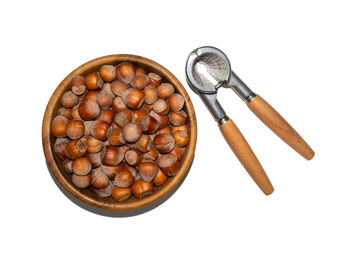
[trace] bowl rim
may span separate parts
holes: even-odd
[[[181,83],[171,72],[161,65],[154,61],[144,57],[130,54],[115,54],[96,58],[83,64],[75,69],[58,85],[47,104],[43,119],[42,128],[42,143],[47,166],[52,174],[66,191],[81,201],[92,206],[108,210],[119,211],[135,209],[146,206],[156,201],[164,196],[179,183],[186,174],[191,165],[194,155],[197,137],[197,130],[196,117],[193,105],[186,90]],[[161,74],[168,82],[172,84],[175,88],[185,99],[185,105],[188,115],[188,122],[190,133],[190,138],[185,155],[181,162],[183,162],[178,172],[169,182],[154,193],[141,199],[137,199],[131,202],[119,202],[111,203],[95,199],[86,195],[81,192],[74,186],[62,175],[53,155],[53,148],[50,142],[51,136],[51,121],[56,115],[54,111],[57,103],[59,103],[60,97],[67,88],[74,76],[85,74],[105,64],[123,63],[121,62],[130,62],[142,65]]]

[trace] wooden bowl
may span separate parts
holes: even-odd
[[[187,173],[193,159],[196,144],[197,132],[196,118],[192,103],[185,89],[178,79],[170,72],[165,68],[152,60],[139,56],[121,54],[123,55],[111,55],[95,59],[80,66],[67,76],[58,86],[51,97],[46,109],[43,121],[42,130],[42,142],[47,165],[52,174],[60,185],[72,195],[81,201],[92,206],[108,210],[118,211],[136,209],[146,206],[156,201],[164,196],[179,184]],[[154,188],[154,193],[141,199],[137,199],[132,196],[128,201],[122,202],[116,202],[112,197],[104,198],[97,197],[90,189],[80,189],[73,185],[71,179],[71,175],[67,174],[63,169],[62,162],[54,152],[54,143],[55,139],[51,133],[51,124],[52,120],[56,115],[57,110],[60,106],[60,99],[63,93],[69,90],[70,83],[73,77],[77,75],[83,75],[99,69],[99,67],[105,64],[116,64],[123,62],[131,62],[148,70],[157,73],[168,82],[172,84],[175,88],[185,99],[185,110],[188,115],[188,121],[190,140],[183,158],[181,162],[181,166],[178,172],[174,177],[170,177],[164,186]]]

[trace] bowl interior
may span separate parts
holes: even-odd
[[[195,112],[191,101],[185,89],[175,76],[162,66],[151,60],[139,56],[129,55],[112,55],[104,57],[98,58],[84,64],[76,69],[61,82],[53,94],[48,104],[44,115],[42,137],[45,156],[49,169],[61,185],[71,194],[80,200],[96,207],[111,210],[124,210],[135,209],[149,204],[157,200],[163,196],[179,183],[189,168],[193,158],[194,154],[197,133]],[[92,193],[90,189],[80,189],[73,185],[71,181],[71,175],[65,172],[61,161],[53,150],[55,139],[50,133],[52,119],[56,116],[57,109],[61,106],[60,99],[63,93],[70,89],[70,83],[73,77],[77,75],[83,75],[98,70],[100,66],[107,64],[115,65],[124,62],[131,62],[148,70],[154,72],[161,76],[165,82],[169,82],[175,87],[176,91],[184,97],[185,101],[184,111],[188,114],[188,124],[190,139],[189,143],[186,148],[185,154],[181,161],[181,166],[178,173],[174,177],[170,177],[164,185],[154,188],[154,193],[141,199],[137,199],[133,196],[128,200],[124,202],[117,202],[110,197],[106,198],[101,198]]]

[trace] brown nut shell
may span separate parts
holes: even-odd
[[[132,185],[131,189],[134,196],[139,199],[144,197],[153,193],[153,188],[152,183],[149,183],[140,178],[135,181],[136,182]]]
[[[187,115],[184,111],[174,112],[173,111],[169,113],[169,118],[172,125],[177,126],[184,125],[187,121]]]
[[[183,107],[185,102],[183,96],[180,94],[176,94],[178,93],[171,95],[168,100],[169,104],[169,107],[171,111],[178,111],[182,110]]]
[[[141,107],[144,101],[145,94],[142,90],[135,88],[129,88],[129,89],[125,91],[122,95],[122,99],[125,105],[132,109],[137,109]]]
[[[79,115],[82,119],[87,121],[92,120],[98,117],[99,116],[101,111],[99,106],[94,100],[88,99],[84,99],[80,104],[78,108]]]
[[[137,168],[139,174],[142,179],[147,182],[151,182],[157,174],[158,172],[158,167],[156,163],[151,161],[144,161],[139,164]]]
[[[90,174],[83,176],[81,176],[73,174],[72,177],[72,182],[76,187],[81,188],[86,188],[90,186],[91,184],[91,178]]]
[[[158,87],[161,83],[162,78],[157,74],[152,72],[151,71],[148,75],[149,79],[149,84],[155,87]]]
[[[51,132],[53,136],[58,137],[65,137],[66,135],[66,126],[69,120],[65,117],[61,115],[57,115],[53,120],[51,124]]]
[[[64,160],[68,158],[67,154],[66,153],[66,145],[70,140],[67,138],[57,138],[54,145],[54,151],[58,156],[61,160]]]
[[[111,109],[105,109],[107,110],[102,110],[98,118],[98,120],[104,121],[105,122],[109,124],[110,125],[111,125],[115,117],[115,112]]]
[[[118,80],[119,80],[127,84],[129,84],[134,77],[135,75],[135,69],[133,64],[129,62],[125,62],[116,66],[116,73]]]
[[[158,99],[158,100],[154,102],[153,107],[152,106],[153,111],[160,115],[164,115],[168,114],[169,110],[169,107],[167,101],[161,98]]]
[[[158,90],[158,96],[161,98],[166,99],[171,96],[174,92],[175,90],[172,84],[168,83],[163,83],[157,88]]]
[[[112,188],[112,195],[113,199],[119,202],[125,201],[129,199],[131,195],[131,188],[122,188],[114,186]]]
[[[188,144],[189,140],[189,136],[188,133],[180,130],[178,130],[174,132],[173,135],[176,145],[180,147],[184,147]]]
[[[103,81],[102,80],[97,72],[91,72],[85,76],[85,81],[86,85],[89,90],[96,90],[100,89],[103,85]]]
[[[107,197],[111,196],[112,192],[112,185],[110,182],[106,188],[98,188],[91,186],[91,189],[94,193],[95,194],[99,197]]]
[[[66,126],[66,135],[71,139],[77,139],[83,136],[84,135],[85,127],[83,121],[77,120],[69,120]]]
[[[120,146],[125,144],[126,142],[122,134],[122,132],[121,128],[116,128],[112,130],[109,136],[109,140],[108,140],[111,145],[116,146]]]
[[[156,135],[154,139],[153,138],[153,143],[156,149],[161,153],[167,153],[173,150],[173,149],[175,145],[175,141],[172,135],[168,133],[161,133],[163,134]]]
[[[105,141],[108,138],[110,130],[110,125],[104,121],[96,120],[91,124],[90,131],[91,136],[101,141]]]
[[[142,129],[140,125],[139,124],[128,122],[122,129],[122,134],[125,140],[130,143],[134,143],[138,141],[140,138],[142,134]]]
[[[149,135],[143,134],[142,134],[140,138],[137,142],[137,149],[144,153],[147,152],[151,149],[152,145],[152,141]]]
[[[61,102],[62,106],[67,108],[71,108],[78,104],[78,99],[77,95],[75,95],[72,91],[68,91],[64,93],[61,98]]]
[[[79,175],[81,176],[86,175],[91,172],[92,166],[90,162],[87,158],[83,157],[82,157],[73,161],[72,165],[72,169],[74,173],[74,174]]]
[[[73,118],[72,113],[72,109],[63,107],[60,107],[57,111],[57,115],[61,115],[67,118],[67,119],[71,119]]]
[[[118,187],[122,188],[126,188],[129,187],[134,183],[135,179],[128,170],[121,170],[116,173],[113,184]]]
[[[132,166],[136,166],[140,163],[142,159],[142,155],[140,151],[136,149],[130,149],[126,151],[124,155],[125,160],[128,164],[128,165]]]
[[[153,180],[153,182],[152,180],[154,186],[160,186],[164,184],[168,179],[168,178],[163,172],[161,169],[158,169],[158,173],[157,174]]]
[[[93,169],[91,173],[91,184],[96,188],[106,188],[109,184],[109,177],[103,173],[102,173],[101,169],[97,168],[99,169]]]
[[[138,124],[140,125],[142,129],[145,134],[152,134],[156,132],[158,128],[158,123],[154,117],[147,115],[138,120]]]
[[[107,146],[102,150],[101,156],[102,164],[106,165],[107,166],[116,166],[122,162],[124,158],[124,154],[115,146],[109,146],[111,145]]]
[[[121,96],[123,92],[127,90],[128,89],[128,85],[121,81],[117,80],[111,83],[111,90],[113,94],[117,96]]]
[[[133,79],[131,80],[130,85],[134,88],[142,89],[146,87],[148,84],[150,79],[147,75],[143,74],[137,74],[139,75],[135,75]]]
[[[83,156],[86,152],[87,147],[86,144],[86,140],[83,136],[81,139],[78,139],[72,140],[66,143],[66,153],[69,158],[73,160]]]
[[[170,176],[175,176],[178,171],[179,167],[179,161],[177,157],[175,155],[171,154],[166,154],[161,156],[158,163],[159,167],[164,173],[165,175]]]
[[[111,82],[116,78],[116,74],[115,67],[111,65],[102,65],[99,70],[99,74],[102,80],[106,82]]]
[[[158,93],[157,89],[153,86],[151,85],[149,85],[144,88],[145,96],[144,100],[146,104],[151,104],[155,103],[155,102],[158,98]]]

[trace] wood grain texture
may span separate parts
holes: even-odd
[[[58,86],[51,97],[47,105],[43,120],[42,129],[42,143],[45,156],[48,167],[53,175],[57,180],[68,192],[81,201],[93,206],[104,209],[117,211],[134,209],[142,207],[152,203],[165,195],[179,183],[188,170],[193,159],[196,145],[197,133],[197,128],[195,112],[191,101],[185,89],[178,79],[170,72],[165,68],[152,60],[139,56],[124,54],[119,55],[111,55],[95,59],[82,65],[69,74]],[[112,197],[106,198],[100,198],[95,195],[88,189],[79,189],[72,184],[70,177],[64,170],[61,162],[53,150],[54,142],[54,138],[51,133],[51,125],[52,119],[56,116],[56,112],[60,105],[60,99],[63,93],[69,89],[69,85],[73,77],[77,75],[85,75],[90,72],[98,70],[101,65],[108,64],[116,64],[127,61],[131,62],[148,70],[157,73],[168,82],[172,84],[175,88],[185,99],[185,110],[188,116],[188,121],[190,140],[183,158],[181,162],[181,166],[176,176],[169,178],[168,182],[163,186],[155,188],[155,193],[141,199],[131,198],[125,202],[115,202]]]
[[[267,195],[271,194],[274,190],[272,185],[263,168],[249,145],[238,128],[230,118],[229,120],[225,122],[219,126],[221,132],[232,150],[249,174],[262,191]]]
[[[304,140],[292,127],[278,112],[261,97],[257,94],[256,97],[248,103],[248,106],[262,122],[266,124],[269,128],[298,153],[308,160],[312,159],[314,155],[314,152],[308,144]]]

